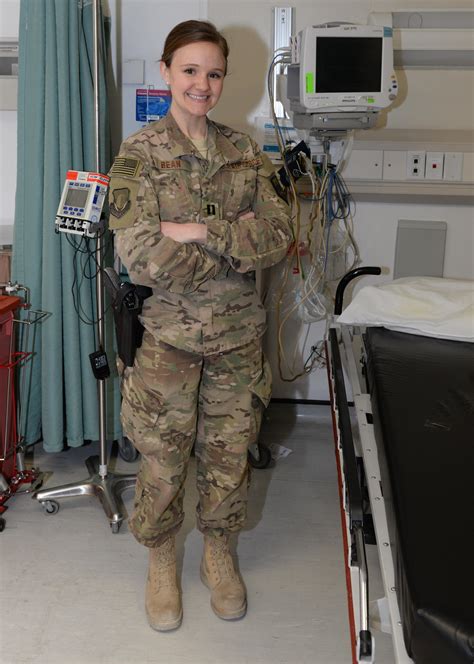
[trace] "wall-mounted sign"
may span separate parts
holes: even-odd
[[[167,114],[169,108],[171,103],[171,94],[169,90],[159,90],[152,88],[138,88],[136,91],[136,121],[145,123],[158,120]]]

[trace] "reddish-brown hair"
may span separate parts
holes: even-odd
[[[167,67],[170,67],[173,56],[176,50],[191,43],[202,42],[209,42],[215,44],[220,48],[225,60],[225,70],[227,73],[227,61],[229,53],[229,48],[226,40],[223,36],[212,23],[205,21],[193,20],[189,20],[180,23],[173,28],[166,38],[161,59]]]

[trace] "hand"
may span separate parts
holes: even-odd
[[[180,243],[194,243],[205,244],[207,237],[207,228],[205,224],[189,223],[181,223],[162,221],[161,224],[161,232],[163,236],[168,237]]]
[[[241,214],[238,218],[238,220],[244,220],[255,219],[255,215],[253,211],[252,211]]]

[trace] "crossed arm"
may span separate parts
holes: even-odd
[[[160,227],[163,236],[171,238],[177,242],[185,244],[190,243],[197,243],[203,245],[206,243],[207,237],[207,227],[205,224],[187,223],[178,223],[166,221],[161,221]],[[239,218],[239,220],[243,220],[254,219],[256,215],[252,212],[243,214]]]

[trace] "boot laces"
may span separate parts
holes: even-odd
[[[151,579],[154,583],[158,583],[160,587],[164,587],[176,585],[176,565],[174,548],[173,543],[169,540],[168,540],[153,551],[154,563],[150,568],[150,575]]]
[[[213,562],[214,561],[221,579],[226,579],[232,580],[236,578],[236,573],[234,568],[233,561],[226,542],[216,541],[212,543],[211,553]]]
[[[176,585],[176,576],[175,571],[173,566],[167,565],[168,566],[163,566],[158,569],[152,570],[151,575],[151,579],[152,583],[157,585],[161,588],[164,587],[168,587]]]

